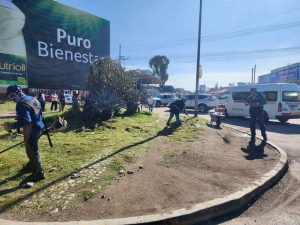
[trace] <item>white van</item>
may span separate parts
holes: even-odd
[[[285,122],[292,119],[300,118],[300,92],[299,88],[296,84],[280,83],[271,83],[269,84],[257,84],[241,86],[236,86],[229,89],[225,92],[219,97],[218,102],[225,104],[226,111],[226,115],[231,116],[242,116],[249,117],[249,106],[245,106],[245,101],[250,94],[249,90],[252,87],[256,87],[258,91],[264,95],[268,103],[264,107],[264,113],[266,123],[270,119],[277,119],[281,122]]]

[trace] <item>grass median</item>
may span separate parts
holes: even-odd
[[[130,117],[125,116],[123,111],[117,116],[108,121],[100,121],[86,122],[72,117],[70,111],[53,114],[44,115],[49,127],[56,116],[66,117],[68,121],[68,127],[65,131],[58,133],[54,132],[50,133],[51,139],[53,144],[53,148],[50,147],[46,136],[41,137],[39,143],[39,153],[42,161],[42,165],[46,173],[46,179],[35,184],[33,188],[29,189],[21,189],[19,184],[30,175],[19,172],[23,165],[28,161],[23,144],[0,154],[0,212],[8,210],[14,213],[19,213],[29,215],[36,216],[40,213],[48,213],[52,210],[51,206],[54,202],[42,197],[35,199],[38,196],[48,196],[51,200],[53,195],[50,191],[65,192],[70,192],[64,197],[64,201],[55,200],[55,207],[61,209],[65,208],[66,199],[70,199],[70,196],[77,195],[72,199],[73,205],[103,191],[118,175],[118,171],[124,168],[124,165],[134,162],[139,158],[143,156],[155,139],[165,139],[174,142],[188,142],[196,140],[204,130],[203,126],[199,129],[194,126],[188,121],[183,120],[182,126],[178,127],[174,124],[167,128],[166,121],[147,111],[143,111]],[[14,139],[0,126],[0,152],[9,147],[23,140],[20,136]],[[78,174],[86,177],[86,183],[79,183],[74,186],[68,184],[71,174],[75,172]],[[206,121],[200,118],[196,118],[199,124],[205,125]],[[0,122],[2,124],[7,121],[12,122],[15,120],[6,120],[2,119]],[[94,168],[100,163],[102,163],[99,171]],[[90,173],[80,172],[88,169],[92,169]],[[51,168],[55,168],[54,172],[48,172]],[[60,187],[66,186],[66,190]],[[81,129],[84,125],[86,129]],[[91,175],[94,171],[96,175]],[[31,204],[27,204],[29,199]]]

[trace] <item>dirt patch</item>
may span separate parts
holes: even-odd
[[[256,145],[249,145],[249,137],[224,128],[218,132],[231,142],[227,143],[218,135],[214,129],[207,128],[202,136],[194,142],[182,143],[175,143],[158,140],[153,141],[145,156],[135,163],[128,163],[123,175],[118,176],[112,185],[108,186],[103,193],[90,197],[68,210],[58,212],[54,214],[44,213],[39,215],[30,221],[65,221],[88,220],[129,217],[168,212],[182,208],[188,208],[198,203],[226,196],[253,184],[252,182],[271,170],[277,163],[279,159],[279,153],[268,146],[264,145],[257,141]],[[13,217],[8,213],[4,213],[0,218],[27,221],[26,216],[17,215]],[[127,175],[127,170],[134,173]],[[143,169],[139,169],[139,165],[143,165]]]

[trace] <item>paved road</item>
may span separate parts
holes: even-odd
[[[252,203],[248,206],[238,212],[232,213],[208,222],[204,224],[232,224],[236,225],[241,224],[269,224],[280,225],[285,224],[289,225],[296,224],[300,224],[300,119],[295,119],[283,124],[276,120],[272,120],[266,125],[267,129],[268,140],[279,146],[287,152],[289,160],[289,170],[282,179],[271,189],[266,192]],[[249,132],[249,118],[234,117],[230,117],[223,120],[223,123],[234,126],[245,131]],[[169,113],[169,109],[166,107],[155,108],[153,109],[154,113],[164,114]],[[201,117],[210,120],[209,114],[204,113],[199,115]],[[187,112],[191,115],[195,114],[192,109]],[[257,124],[257,136],[261,133]]]

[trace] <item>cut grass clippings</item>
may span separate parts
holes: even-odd
[[[96,121],[88,127],[84,122],[73,117],[70,112],[62,112],[54,114],[48,114],[44,116],[49,127],[57,115],[68,119],[68,127],[65,131],[58,133],[52,132],[50,134],[54,148],[50,147],[46,136],[41,137],[39,143],[39,152],[45,173],[46,179],[36,183],[32,189],[21,189],[19,185],[30,174],[25,174],[19,171],[23,166],[28,161],[23,144],[1,154],[0,155],[0,212],[9,210],[13,213],[24,215],[28,218],[38,218],[39,213],[48,213],[53,210],[52,206],[53,202],[38,196],[44,195],[50,199],[52,199],[51,191],[60,190],[60,187],[70,181],[70,176],[74,171],[79,173],[98,165],[95,163],[102,163],[103,172],[96,181],[84,184],[77,184],[69,189],[69,193],[66,198],[72,193],[76,194],[73,200],[73,206],[78,202],[83,201],[103,191],[105,187],[111,184],[118,175],[118,171],[125,168],[126,164],[134,162],[145,154],[151,141],[157,138],[174,142],[188,142],[196,140],[204,130],[206,121],[199,118],[193,119],[202,125],[200,129],[190,125],[187,121],[183,120],[179,128],[173,122],[169,128],[165,127],[166,120],[159,120],[157,115],[142,110],[141,113],[128,117],[122,114],[107,121]],[[0,125],[0,151],[22,141],[21,137],[12,139],[8,133]],[[59,210],[68,209],[62,201],[55,199],[55,205]],[[12,119],[8,120],[0,119],[0,124],[7,122],[15,122]],[[55,166],[55,171],[51,173],[47,172]],[[176,149],[174,153],[170,152],[167,157],[172,157],[172,154],[176,154]],[[84,124],[87,129],[83,130],[81,128]],[[87,176],[87,180],[92,179]],[[29,200],[30,204],[25,204]]]

